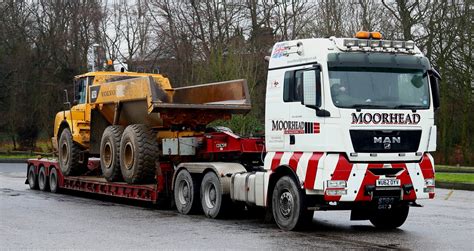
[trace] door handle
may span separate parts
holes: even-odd
[[[295,135],[290,135],[290,145],[294,145],[295,143]]]

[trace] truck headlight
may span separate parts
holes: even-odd
[[[328,180],[327,183],[327,188],[346,188],[347,184],[345,180]]]

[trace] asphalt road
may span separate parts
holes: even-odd
[[[407,221],[400,229],[388,231],[379,231],[373,228],[368,221],[349,221],[350,212],[316,212],[310,229],[304,232],[285,232],[280,230],[273,224],[265,224],[259,219],[245,217],[238,219],[212,220],[200,215],[185,216],[169,210],[158,210],[151,207],[135,206],[97,198],[67,194],[55,194],[31,190],[24,184],[26,173],[25,164],[0,164],[0,249],[137,249],[320,249],[326,248],[337,249],[361,249],[474,250],[474,192],[455,190],[436,189],[436,200],[422,201],[424,208],[412,208]]]

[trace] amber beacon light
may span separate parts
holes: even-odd
[[[355,37],[361,39],[371,39],[369,38],[376,39],[381,39],[382,37],[381,33],[379,32],[372,32],[364,31],[360,31],[356,33]]]

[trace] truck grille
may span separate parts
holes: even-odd
[[[396,131],[382,130],[350,130],[350,135],[355,152],[375,153],[412,152],[416,152],[419,146],[421,135],[421,130],[400,130]]]

